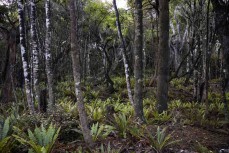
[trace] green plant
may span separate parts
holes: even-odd
[[[158,125],[156,135],[154,136],[147,130],[146,130],[148,134],[148,137],[147,137],[149,140],[154,150],[158,152],[158,153],[162,153],[164,149],[168,146],[176,143],[179,142],[178,140],[174,141],[172,140],[171,135],[172,134],[168,134],[167,136],[166,132],[166,128],[161,129]]]
[[[62,82],[59,82],[56,87],[57,92],[55,93],[59,93],[57,95],[57,97],[61,98],[66,97],[68,97],[72,99],[75,99],[74,81],[66,81]],[[67,80],[71,80],[70,78]]]
[[[98,122],[97,123],[92,125],[91,130],[91,134],[94,141],[98,140],[100,138],[105,139],[115,128],[113,126],[101,124],[100,126]]]
[[[77,104],[74,104],[71,100],[67,100],[68,98],[66,100],[62,100],[59,104],[59,105],[65,112],[70,114],[71,116],[76,117],[78,116],[78,113]]]
[[[152,112],[153,116],[153,121],[159,123],[163,123],[169,121],[171,118],[171,114],[170,114],[166,111],[161,112],[163,113],[159,113],[156,111],[154,111]]]
[[[152,110],[149,108],[146,109],[145,107],[143,111],[144,111],[145,120],[146,118],[147,121],[151,118],[152,114]]]
[[[117,88],[125,88],[126,86],[126,81],[124,77],[114,77],[116,78],[112,79],[114,83],[116,89]]]
[[[97,121],[101,121],[104,117],[105,113],[105,109],[104,109],[101,107],[94,107],[90,105],[86,105],[86,107],[88,111],[89,116],[92,120]]]
[[[101,144],[100,148],[95,151],[95,153],[119,153],[121,149],[112,149],[110,143],[110,141],[107,146],[106,148],[104,145],[105,144]]]
[[[25,144],[30,146],[29,152],[32,153],[32,152],[39,153],[51,153],[52,150],[54,146],[54,144],[58,136],[60,129],[60,127],[57,129],[54,125],[50,124],[48,128],[49,129],[45,129],[42,123],[41,127],[36,127],[33,133],[29,128],[28,131],[28,135],[27,135],[20,130],[19,128],[15,127],[14,128],[18,135],[13,135],[20,143]]]
[[[226,92],[226,99],[229,100],[229,92]]]
[[[197,141],[197,145],[196,143],[195,148],[198,153],[214,153],[206,147],[201,144]]]
[[[127,116],[133,116],[134,115],[134,111],[133,106],[129,103],[124,104],[122,103],[115,103],[118,104],[114,106],[116,111],[120,111],[121,112]]]
[[[180,100],[173,100],[175,101],[171,101],[171,103],[169,105],[169,109],[177,109],[182,107],[182,104]]]
[[[10,126],[10,119],[8,116],[8,118],[4,120],[0,120],[0,153],[6,153],[10,152],[10,150],[12,146],[13,142],[10,135],[9,136]]]
[[[170,83],[171,85],[178,88],[179,89],[181,89],[183,84],[184,84],[186,79],[184,78],[177,78],[173,79]]]
[[[144,130],[146,125],[140,125],[134,124],[130,126],[129,125],[128,131],[132,137],[138,140],[141,140],[144,136]]]
[[[128,123],[129,122],[125,114],[121,113],[122,114],[114,114],[114,123],[113,123],[116,128],[118,131],[120,136],[124,138],[125,138],[127,137]]]
[[[99,96],[100,92],[98,91],[96,91],[92,90],[91,92],[92,98],[93,96],[96,100]]]

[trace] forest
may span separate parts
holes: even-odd
[[[229,153],[229,9],[229,0],[116,0],[74,0],[0,0],[0,148],[0,153],[135,153]]]

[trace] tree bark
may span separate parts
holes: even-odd
[[[2,78],[3,78],[3,82],[4,82],[2,90],[2,94],[1,101],[4,103],[8,103],[12,100],[13,96],[13,77],[11,76],[14,76],[14,68],[16,61],[16,31],[13,29],[8,32],[7,33],[7,43],[8,47],[6,57],[5,65],[3,74],[4,74]]]
[[[46,30],[45,47],[45,54],[46,68],[46,72],[48,84],[48,111],[52,111],[54,106],[55,100],[54,100],[53,83],[53,73],[51,67],[51,49],[50,51],[51,43],[51,37],[50,20],[50,0],[46,0],[45,3],[46,19]]]
[[[77,36],[77,32],[78,28],[77,26],[75,4],[75,0],[70,0],[69,6],[70,8],[71,27],[71,49],[72,61],[73,73],[75,85],[75,92],[77,100],[78,105],[78,109],[80,121],[81,126],[85,142],[90,146],[93,146],[92,136],[90,134],[90,130],[88,127],[87,115],[85,109],[85,107],[83,101],[83,97],[81,89],[81,81],[80,68],[81,70],[80,61],[80,54],[78,41]]]
[[[22,60],[23,72],[25,81],[25,85],[26,95],[28,105],[30,113],[33,114],[35,113],[34,104],[32,97],[32,95],[30,79],[29,71],[28,58],[26,51],[25,31],[25,27],[24,10],[24,6],[22,0],[18,0],[18,7],[19,23],[20,41],[21,56]]]
[[[222,87],[222,98],[224,105],[225,120],[228,121],[229,121],[229,117],[228,102],[226,96],[227,91],[228,93],[229,87],[229,33],[226,34],[228,35],[224,35],[222,39],[223,49],[223,70]],[[227,27],[228,29],[229,27],[229,26]]]
[[[39,59],[38,54],[39,56],[37,41],[36,21],[36,7],[35,2],[34,0],[30,0],[30,4],[31,8],[30,7],[31,14],[30,12],[31,29],[30,28],[31,36],[31,44],[33,65],[33,75],[32,81],[33,79],[33,84],[35,95],[35,99],[37,103],[38,101],[38,109],[40,112],[40,97],[39,80],[38,81],[39,72],[38,74],[39,68]]]
[[[220,40],[222,44],[223,48],[222,53],[223,68],[222,87],[222,95],[223,99],[222,99],[224,104],[225,118],[226,121],[229,121],[229,116],[228,103],[226,97],[226,91],[228,90],[229,86],[229,17],[228,19],[229,13],[229,1],[225,2],[224,2],[217,0],[211,0],[213,6],[213,10],[215,13],[215,27],[217,32],[220,37]]]
[[[206,25],[206,39],[204,43],[205,43],[203,57],[203,68],[204,88],[202,100],[203,101],[205,102],[206,110],[205,114],[208,115],[209,103],[208,97],[209,81],[209,71],[210,55],[209,38],[209,21],[210,5],[210,0],[208,0],[207,4]]]
[[[134,70],[135,81],[134,94],[134,105],[135,115],[141,122],[145,122],[145,120],[143,110],[143,92],[142,94],[143,86],[143,15],[142,4],[142,0],[135,0],[135,38],[134,53],[135,57]]]
[[[167,104],[168,100],[168,89],[169,69],[169,54],[170,56],[169,47],[169,0],[160,0],[159,3],[159,52],[158,56],[159,55],[158,59],[159,59],[158,71],[157,90],[157,102],[158,100],[157,108],[159,113],[161,113],[166,110],[167,110],[168,106]]]

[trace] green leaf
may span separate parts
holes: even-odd
[[[35,142],[37,142],[37,140],[34,135],[29,128],[28,131],[29,138]]]
[[[8,133],[9,129],[9,125],[10,127],[9,123],[10,125],[9,117],[5,120],[4,125],[2,131],[2,139],[6,137]]]
[[[42,124],[41,127],[36,127],[33,133],[31,130],[28,130],[28,137],[27,135],[23,135],[23,137],[17,135],[13,135],[20,143],[25,144],[30,146],[32,150],[30,150],[30,152],[41,153],[51,153],[52,150],[55,142],[58,136],[60,129],[61,128],[56,129],[51,123],[47,131]],[[15,127],[16,131],[18,132],[22,131],[21,130]]]
[[[37,143],[41,145],[42,147],[43,145],[43,143],[42,136],[43,138],[42,131],[40,128],[36,127],[34,131],[34,134],[37,139]]]
[[[7,137],[3,138],[0,142],[0,153],[3,149],[4,151],[4,149],[7,145],[7,144],[10,139],[10,137]]]

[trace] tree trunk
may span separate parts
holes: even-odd
[[[142,122],[146,122],[145,121],[143,110],[143,92],[142,94],[143,86],[143,15],[142,4],[142,0],[135,0],[135,38],[134,53],[135,57],[134,70],[135,81],[134,94],[134,108],[136,117]]]
[[[15,76],[14,73],[14,68],[16,61],[16,32],[13,28],[7,35],[7,43],[8,47],[6,57],[6,62],[3,74],[3,82],[4,82],[2,90],[2,94],[1,101],[4,103],[8,103],[12,100],[13,96],[13,93],[12,93],[14,89],[12,88],[13,86],[13,76]]]
[[[129,68],[129,64],[127,60],[126,49],[125,42],[122,34],[120,21],[119,18],[119,12],[117,8],[116,1],[117,0],[113,0],[113,5],[115,10],[116,20],[116,24],[118,31],[118,35],[122,45],[121,50],[123,61],[124,66],[125,70],[126,84],[127,86],[128,96],[131,104],[134,106],[134,102],[132,93],[131,88],[130,77]]]
[[[203,101],[205,102],[206,110],[205,114],[207,115],[208,114],[209,104],[208,96],[209,82],[209,71],[210,55],[209,38],[209,18],[210,0],[208,0],[207,8],[206,23],[206,40],[204,40],[205,46],[204,45],[203,61],[203,68],[204,88],[202,100]]]
[[[229,86],[229,17],[228,19],[229,13],[229,1],[223,2],[222,3],[218,0],[211,0],[215,14],[215,26],[219,36],[220,36],[222,45],[223,46],[222,55],[223,55],[222,57],[223,67],[222,65],[223,70],[222,85],[222,95],[224,104],[225,116],[225,120],[228,121],[229,121],[229,116],[228,103],[226,97],[226,91],[228,90]]]
[[[36,9],[35,2],[36,1],[32,0],[30,2],[31,10],[30,8],[31,14],[30,12],[31,28],[30,30],[31,34],[31,44],[33,64],[33,84],[35,95],[35,99],[38,103],[38,110],[40,111],[39,107],[40,105],[40,93],[38,75],[39,66],[39,62],[38,55],[39,55],[37,42],[37,38],[36,23]]]
[[[33,114],[35,113],[34,105],[32,97],[31,87],[29,71],[28,58],[26,51],[25,31],[25,27],[24,10],[24,6],[22,2],[22,0],[18,0],[18,5],[19,23],[20,41],[21,56],[22,60],[23,72],[25,81],[25,85],[26,95],[28,105],[30,113]]]
[[[226,93],[228,92],[229,88],[229,32],[228,35],[224,35],[222,39],[223,43],[222,42],[223,46],[223,71],[224,75],[223,73],[222,86],[222,94],[224,106],[225,118],[226,121],[229,121],[229,117],[228,102],[226,98]]]
[[[169,54],[170,56],[169,49],[169,0],[160,0],[159,3],[159,52],[158,56],[159,62],[158,69],[157,96],[157,102],[158,100],[157,108],[159,113],[161,113],[166,110],[167,110],[168,106],[167,104],[168,100],[168,89],[169,69]]]
[[[51,67],[51,49],[50,51],[51,43],[51,37],[50,20],[50,0],[46,0],[45,4],[46,18],[46,30],[45,47],[45,54],[46,68],[46,72],[48,84],[48,111],[52,111],[54,106],[54,101],[53,84],[53,75]]]
[[[75,0],[70,0],[69,6],[70,8],[71,27],[71,44],[72,62],[73,72],[75,84],[75,92],[77,100],[78,105],[78,109],[80,121],[81,126],[85,142],[90,146],[93,146],[92,137],[90,134],[90,130],[88,127],[87,115],[85,109],[85,107],[83,101],[83,97],[81,89],[81,81],[80,68],[81,70],[80,61],[80,54],[78,41],[77,36],[77,27],[75,4]]]

